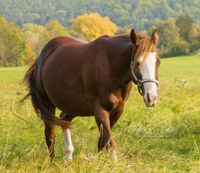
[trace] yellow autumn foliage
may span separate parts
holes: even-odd
[[[62,24],[55,20],[52,20],[50,21],[45,25],[48,32],[49,36],[51,39],[59,36],[69,36],[69,34],[67,30]]]
[[[99,36],[107,34],[108,35],[113,35],[117,30],[117,25],[112,22],[108,17],[103,17],[101,16],[97,13],[91,13],[89,14],[84,14],[82,15],[77,17],[74,21],[72,25],[72,30],[74,31],[75,35],[81,37],[85,38],[89,40],[93,40],[99,37]]]

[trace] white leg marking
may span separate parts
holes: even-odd
[[[72,159],[72,157],[74,149],[71,138],[71,134],[70,129],[63,129],[64,138],[65,150],[65,154],[64,159],[67,161],[71,161]]]
[[[116,151],[112,151],[111,154],[111,158],[113,161],[117,161],[117,155]]]

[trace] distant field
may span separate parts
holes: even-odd
[[[10,82],[8,83],[12,82],[15,83],[20,81],[20,79],[21,81],[26,70],[27,69],[29,68],[27,67],[1,67],[0,70],[0,83],[5,83]]]
[[[68,165],[64,164],[62,159],[64,150],[62,131],[57,127],[56,154],[56,158],[55,163],[50,164],[44,138],[42,121],[36,116],[32,108],[29,99],[21,105],[16,102],[26,94],[26,88],[20,83],[27,67],[7,68],[0,68],[0,168],[0,172],[4,173],[9,172],[44,172],[53,173],[58,172],[109,173],[135,173],[180,173],[185,172],[196,173],[200,173],[200,57],[196,56],[189,56],[187,57],[182,57],[162,59],[159,71],[159,76],[160,84],[159,89],[160,97],[159,104],[153,108],[146,108],[135,86],[126,105],[125,111],[113,130],[118,146],[119,158],[116,163],[111,161],[105,153],[100,160],[97,153],[97,142],[99,134],[93,117],[87,118],[77,118],[74,122],[74,127],[72,131],[72,139],[75,149],[73,162]],[[91,152],[94,156],[91,160],[87,159]]]

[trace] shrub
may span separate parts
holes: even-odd
[[[181,41],[183,40],[176,42],[175,42],[170,49],[170,50],[162,54],[161,56],[165,57],[176,56],[185,55],[189,54],[190,50],[190,48],[189,44],[185,41]]]

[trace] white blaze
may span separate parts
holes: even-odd
[[[148,58],[147,56],[144,61],[140,67],[140,71],[143,80],[156,80],[155,77],[156,60],[157,62],[156,54],[155,52],[151,53],[148,54]],[[151,106],[156,103],[156,99],[158,95],[157,90],[157,84],[154,82],[148,82],[143,84],[144,88],[144,97],[145,103],[149,106]],[[151,101],[149,103],[148,95],[147,95],[148,93]]]

